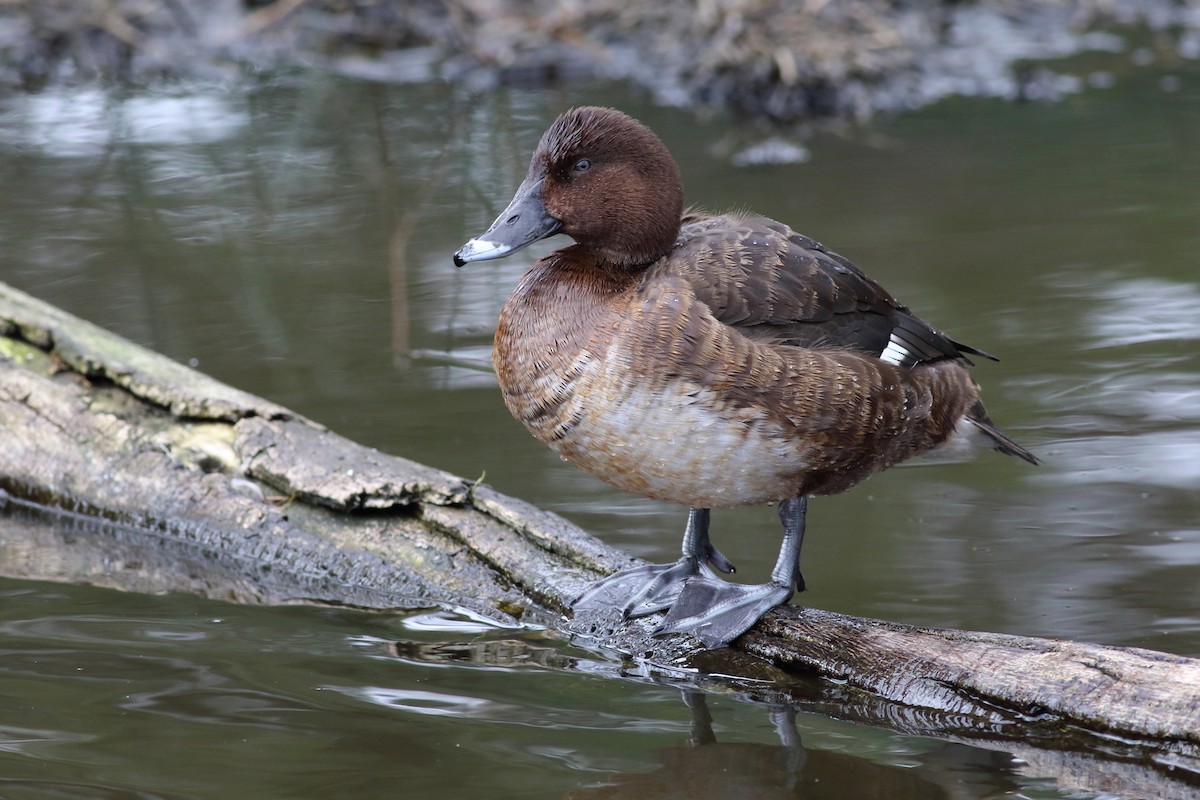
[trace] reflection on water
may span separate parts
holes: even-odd
[[[800,710],[776,702],[748,703],[713,680],[708,696],[646,679],[615,681],[618,667],[535,632],[483,630],[475,620],[462,619],[456,636],[410,618],[327,609],[229,606],[184,595],[153,597],[71,586],[1,581],[0,696],[7,710],[0,732],[0,791],[7,797],[55,796],[44,780],[77,787],[78,796],[290,797],[374,797],[403,785],[407,795],[552,798],[789,797],[988,798],[1010,793],[1033,799],[1060,797],[1062,787],[1094,792],[1131,786],[1154,787],[1155,797],[1188,797],[1188,777],[1117,757],[1110,760],[981,735],[965,741],[946,731],[934,739],[900,731],[938,728],[910,710],[845,695],[833,686],[808,685],[796,695]],[[456,625],[443,611],[434,626]],[[971,730],[964,720],[943,730]],[[1070,775],[1061,786],[1045,778]],[[70,611],[103,608],[105,615]]]
[[[1090,439],[1077,439],[1058,445],[1055,456],[1071,462],[1077,469],[1069,474],[1054,476],[1065,483],[1128,483],[1146,486],[1172,487],[1193,492],[1200,484],[1200,436],[1182,438],[1176,430]]]
[[[172,146],[214,143],[229,139],[249,121],[248,114],[232,105],[219,94],[188,92],[178,95],[137,95],[122,97],[104,89],[89,87],[52,90],[13,98],[4,128],[10,146],[33,148],[49,156],[69,158],[102,156],[116,144]]]
[[[855,260],[917,311],[953,335],[1004,358],[975,370],[996,421],[1046,461],[1037,469],[989,453],[972,462],[895,469],[846,495],[812,503],[803,603],[920,624],[1083,639],[1200,655],[1200,355],[1200,294],[1194,260],[1200,199],[1200,71],[1183,64],[1174,91],[1162,92],[1155,76],[1123,76],[1111,90],[1086,91],[1058,106],[952,101],[850,138],[818,137],[792,163],[733,165],[738,141],[763,138],[728,120],[645,106],[618,87],[479,95],[435,85],[393,87],[315,75],[265,80],[257,85],[122,93],[72,89],[0,98],[0,279],[372,445],[471,477],[568,516],[611,542],[658,561],[673,557],[684,511],[619,493],[558,461],[507,415],[486,367],[495,316],[523,269],[556,241],[515,258],[455,271],[449,254],[490,222],[524,174],[530,150],[548,121],[572,102],[619,104],[660,131],[680,161],[690,201],[709,208],[750,207],[787,221]],[[29,797],[50,773],[60,796],[116,796],[120,791],[205,796],[372,796],[401,785],[411,796],[564,797],[664,796],[690,781],[752,795],[869,796],[874,782],[911,785],[911,796],[943,797],[951,774],[960,796],[1058,796],[1056,788],[1018,775],[1006,755],[807,714],[797,721],[807,760],[801,772],[780,765],[781,744],[764,708],[723,696],[714,701],[715,744],[686,744],[693,720],[671,687],[615,680],[621,666],[530,632],[504,631],[442,613],[400,619],[301,609],[249,609],[178,598],[16,583],[0,584],[0,691],[11,711],[0,728],[0,772]],[[750,581],[770,570],[779,532],[770,508],[714,513],[714,538]],[[21,547],[0,517],[0,557]],[[145,741],[163,750],[146,764]]]
[[[1188,283],[1147,278],[1117,280],[1114,285],[1103,288],[1098,296],[1099,308],[1089,314],[1089,321],[1097,347],[1113,347],[1150,342],[1200,340],[1200,286],[1193,282]]]
[[[648,682],[629,683],[573,670],[587,655],[536,635],[478,631],[456,641],[393,616],[315,609],[275,609],[229,606],[185,596],[157,597],[2,581],[4,630],[0,643],[0,689],[7,711],[0,733],[0,766],[5,796],[35,796],[47,773],[78,788],[79,796],[104,796],[104,792],[196,797],[377,796],[386,787],[404,786],[408,796],[547,797],[684,797],[827,796],[943,797],[946,770],[980,798],[998,786],[1027,786],[1030,797],[1053,796],[1014,774],[1012,759],[1001,753],[929,740],[713,696],[711,713],[694,692],[683,702],[677,689]],[[71,614],[69,608],[103,607],[104,616]]]

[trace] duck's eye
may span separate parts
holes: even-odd
[[[573,172],[580,173],[588,171],[592,165],[590,160],[585,158],[580,160],[573,165]]]

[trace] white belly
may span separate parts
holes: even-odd
[[[598,380],[582,379],[566,406],[577,421],[562,438],[546,442],[568,461],[622,489],[667,501],[698,507],[722,507],[774,501],[791,497],[796,488],[796,475],[805,469],[805,453],[787,424],[772,419],[764,411],[725,402],[713,392],[677,379],[649,384],[629,379],[612,381],[597,375]]]

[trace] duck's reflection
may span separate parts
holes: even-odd
[[[711,658],[700,672],[660,674],[630,669],[629,663],[605,658],[543,633],[487,635],[482,627],[472,639],[455,641],[388,641],[386,650],[409,663],[519,671],[524,669],[581,672],[679,688],[689,712],[687,739],[676,746],[637,751],[636,771],[617,769],[565,794],[571,800],[671,800],[805,798],[920,800],[988,798],[1020,792],[1035,784],[1051,792],[1077,792],[1116,797],[1153,797],[1171,800],[1196,797],[1196,773],[1139,759],[1137,750],[1101,752],[1083,741],[1054,736],[1029,738],[1029,728],[1014,727],[871,700],[801,682],[788,685],[767,673],[750,684],[720,680],[714,676],[745,673],[744,669],[723,669],[717,654],[733,657],[737,651],[708,651]],[[796,725],[799,712],[819,730],[821,718],[860,723],[871,729],[892,729],[906,738],[892,741],[902,748],[868,755],[832,750],[828,736],[821,736],[819,746],[805,749]],[[764,707],[775,729],[776,743],[718,741],[706,697],[714,692]],[[595,730],[597,710],[575,714],[567,728]],[[615,762],[586,758],[582,752],[574,762],[596,772],[612,768]],[[564,719],[563,708],[553,701],[534,712]],[[627,719],[618,711],[607,709],[608,728]],[[422,626],[449,624],[440,612]],[[667,725],[656,730],[681,730]]]
[[[670,799],[721,800],[788,798],[872,798],[936,800],[960,796],[946,787],[981,782],[990,784],[988,791],[997,791],[997,781],[1012,789],[1011,758],[1006,754],[944,742],[921,756],[922,763],[939,762],[940,768],[916,769],[873,762],[860,756],[826,750],[804,748],[796,723],[796,707],[783,703],[763,703],[776,734],[776,743],[718,741],[705,691],[687,686],[679,691],[690,715],[686,742],[640,755],[658,763],[648,771],[616,773],[567,793],[569,800]],[[396,656],[413,663],[476,664],[513,669],[535,667],[599,672],[597,663],[575,656],[556,642],[506,637],[498,640],[481,639],[473,642],[393,642],[390,648]]]
[[[911,797],[926,800],[952,797],[948,790],[909,769],[874,763],[862,758],[824,750],[805,750],[795,724],[795,710],[786,706],[770,706],[768,712],[778,736],[779,744],[720,743],[713,732],[711,715],[703,692],[687,690],[682,694],[691,714],[691,729],[687,745],[661,749],[656,755],[661,764],[651,772],[615,775],[601,785],[583,787],[567,794],[569,800],[673,799],[768,800],[775,798],[843,798],[904,800]]]

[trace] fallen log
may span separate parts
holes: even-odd
[[[442,471],[360,446],[280,406],[234,389],[0,283],[0,507],[52,509],[62,520],[49,538],[0,538],[0,574],[80,581],[142,591],[185,590],[235,602],[340,604],[376,610],[443,606],[508,624],[547,627],[592,650],[620,654],[628,670],[786,703],[925,735],[959,738],[1020,753],[1030,763],[1055,755],[1089,759],[1088,775],[1097,761],[1119,766],[1099,790],[1182,797],[1200,783],[1200,661],[1144,650],[1005,635],[922,628],[797,607],[778,608],[726,650],[704,651],[689,636],[650,637],[656,618],[625,620],[614,612],[571,616],[568,602],[599,575],[632,564],[631,558],[554,515]]]

